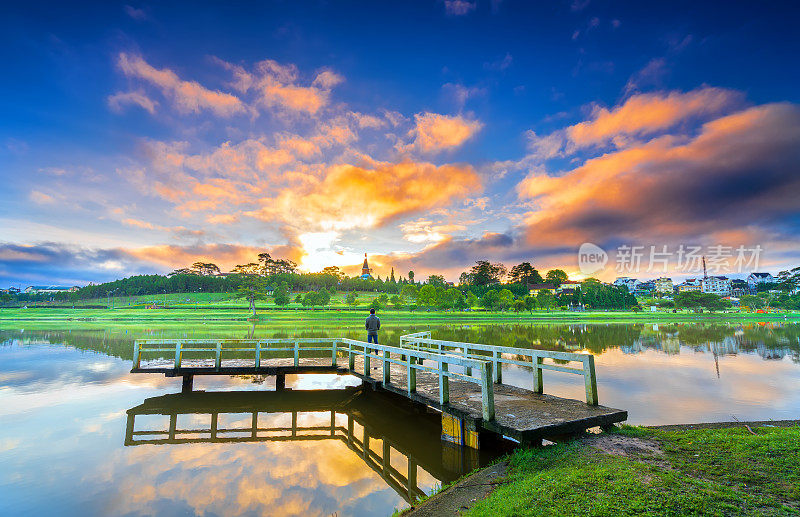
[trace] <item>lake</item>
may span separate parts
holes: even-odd
[[[355,377],[328,375],[287,376],[287,395],[276,397],[273,379],[256,377],[195,377],[194,394],[180,395],[180,380],[151,374],[130,374],[133,339],[149,337],[306,337],[339,336],[363,339],[361,329],[346,325],[302,326],[272,326],[229,323],[184,326],[175,322],[131,325],[40,323],[0,331],[0,514],[119,515],[385,515],[407,506],[409,500],[488,462],[504,451],[463,449],[441,442],[439,416],[393,396],[361,388]],[[401,334],[430,329],[436,339],[595,353],[600,404],[629,411],[629,423],[649,425],[717,421],[787,419],[800,417],[800,327],[797,323],[542,324],[418,325],[393,326],[386,323],[381,341],[396,345]],[[583,400],[582,378],[549,371],[544,373],[544,392]],[[531,388],[531,372],[521,368],[506,368],[503,382]],[[178,440],[169,440],[171,426],[185,431]],[[223,433],[210,435],[210,418]]]

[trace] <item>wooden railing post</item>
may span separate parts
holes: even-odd
[[[182,342],[180,341],[176,341],[175,351],[175,355],[174,368],[178,370],[181,366],[182,346]]]
[[[449,403],[449,378],[447,374],[448,370],[448,363],[440,360],[439,363],[440,372],[439,375],[439,400],[440,404],[444,405]]]
[[[543,372],[541,368],[541,364],[543,363],[543,358],[537,355],[532,355],[533,379],[533,391],[540,394],[543,393]]]
[[[348,343],[348,367],[350,371],[354,371],[355,369],[355,354],[353,350],[353,346],[352,343]]]
[[[493,350],[492,355],[493,359],[492,363],[493,369],[493,382],[498,383],[502,383],[502,368],[499,359],[500,354],[497,350]]]
[[[133,362],[133,368],[137,370],[140,366],[140,360],[141,356],[140,347],[138,341],[134,343]]]
[[[335,367],[337,366],[337,353],[338,355],[337,346],[337,341],[333,339],[332,344],[332,366]]]
[[[364,358],[364,373],[365,377],[370,375],[370,352],[369,347],[365,346],[361,348],[363,348]]]
[[[490,421],[495,419],[494,397],[493,391],[492,370],[492,363],[488,362],[484,362],[481,366],[481,385],[482,407],[482,416],[485,421]]]
[[[222,345],[221,341],[217,341],[216,346],[215,367],[218,371],[221,367],[222,351]]]
[[[593,355],[587,355],[583,362],[587,404],[592,405],[598,405],[598,398],[596,378],[595,372],[594,357]]]
[[[387,350],[384,350],[383,355],[384,358],[383,363],[383,384],[385,385],[390,384],[391,380],[391,363],[387,360],[391,357]]]
[[[465,374],[469,376],[472,376],[472,368],[470,367],[465,367]],[[468,346],[467,348],[466,345],[463,349],[463,354],[465,358],[469,358]]]
[[[299,342],[296,341],[294,344],[294,365],[295,367],[299,367]]]
[[[255,349],[255,362],[254,364],[255,368],[260,368],[261,343],[257,341]]]
[[[410,393],[416,392],[416,375],[417,371],[415,367],[417,358],[413,356],[408,356],[407,373],[407,391]]]

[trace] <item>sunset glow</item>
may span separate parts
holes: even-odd
[[[0,21],[5,78],[0,87],[0,285],[51,284],[84,285],[142,273],[164,273],[199,260],[217,263],[223,271],[255,260],[260,251],[295,261],[306,272],[334,265],[356,275],[366,252],[375,274],[443,274],[452,281],[479,259],[511,265],[527,260],[543,271],[558,266],[579,279],[576,250],[586,241],[609,251],[621,245],[763,247],[759,267],[775,272],[800,264],[800,74],[793,8],[732,2],[714,8],[680,2],[660,5],[596,2],[446,1],[388,3],[269,2],[257,7],[100,3],[55,3],[38,11],[4,5]],[[612,262],[599,276],[607,281],[616,277]]]

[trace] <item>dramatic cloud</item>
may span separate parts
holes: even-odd
[[[681,121],[691,117],[714,115],[733,105],[741,100],[741,95],[733,91],[716,88],[703,88],[685,93],[671,91],[668,95],[658,94],[642,94],[631,97],[623,104],[611,110],[600,107],[594,107],[590,120],[574,125],[567,129],[567,137],[578,147],[603,144],[615,138],[646,135],[671,127]]]
[[[412,132],[414,139],[412,145],[403,147],[402,150],[415,149],[424,153],[433,153],[458,147],[477,133],[483,127],[479,121],[469,120],[461,116],[449,116],[428,112],[415,115],[416,126]]]
[[[89,282],[103,282],[135,274],[159,272],[164,273],[199,261],[216,263],[225,271],[236,265],[254,261],[259,253],[266,251],[274,256],[299,261],[303,258],[304,252],[295,246],[272,246],[258,247],[233,244],[201,244],[186,246],[160,245],[137,248],[122,248],[106,249],[82,247],[78,245],[52,242],[44,242],[27,245],[0,243],[0,282],[24,282],[36,284],[49,283],[72,285],[83,285]]]
[[[116,112],[123,112],[125,105],[133,105],[141,107],[153,115],[158,104],[158,103],[148,97],[141,91],[136,91],[134,92],[119,92],[108,97],[107,101],[110,109]]]
[[[466,230],[468,226],[461,224],[435,224],[432,220],[426,219],[419,219],[417,220],[408,222],[400,225],[400,229],[403,231],[403,235],[406,240],[416,243],[433,242],[439,242],[448,239],[453,232],[458,232]]]
[[[224,272],[238,264],[245,264],[256,260],[258,254],[266,251],[277,257],[298,261],[302,259],[303,253],[300,249],[291,246],[257,247],[232,244],[202,244],[190,246],[162,245],[123,250],[125,253],[141,261],[160,265],[170,269],[186,266],[198,261],[215,262]]]
[[[396,163],[377,163],[369,167],[344,164],[331,166],[325,171],[323,179],[306,187],[283,190],[274,202],[265,202],[262,208],[251,215],[269,220],[284,219],[288,224],[305,228],[318,228],[324,230],[340,230],[356,228],[371,228],[380,226],[398,217],[448,205],[455,200],[462,199],[481,190],[480,178],[471,166],[447,165],[437,166],[430,163],[409,162]]]
[[[526,133],[531,152],[530,158],[541,161],[560,156],[570,156],[582,149],[601,147],[611,144],[618,149],[635,145],[643,138],[655,136],[681,126],[709,119],[731,111],[742,104],[743,98],[739,92],[718,88],[707,87],[686,92],[662,92],[634,95],[629,97],[621,104],[610,109],[594,105],[587,120],[542,136],[531,130]]]
[[[193,81],[181,80],[176,73],[169,69],[157,69],[146,62],[141,56],[124,53],[119,54],[117,65],[128,76],[144,80],[160,88],[163,94],[173,100],[178,111],[185,113],[198,113],[202,110],[209,110],[220,116],[227,117],[248,111],[240,99],[233,95],[208,89]]]
[[[445,274],[449,278],[455,279],[479,259],[514,261],[520,253],[518,244],[510,234],[487,232],[478,238],[470,239],[460,239],[446,238],[427,247],[419,253],[409,254],[402,254],[398,253],[379,258],[382,262],[394,265],[398,271],[414,270],[422,278],[429,274]],[[526,256],[525,260],[531,260],[530,256]]]
[[[697,137],[688,140],[682,137],[666,136],[589,160],[581,166],[558,175],[532,173],[518,187],[520,197],[531,199],[534,206],[527,219],[527,242],[542,245],[578,245],[584,241],[607,242],[619,239],[673,242],[677,239],[699,239],[725,231],[758,230],[746,232],[751,240],[781,227],[791,235],[799,230],[792,222],[800,213],[800,177],[797,173],[797,165],[800,161],[800,108],[790,104],[770,104],[744,110],[706,123]]]

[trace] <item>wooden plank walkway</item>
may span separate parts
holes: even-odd
[[[416,370],[416,391],[408,392],[408,368],[402,364],[390,363],[389,382],[384,384],[383,361],[372,357],[369,376],[364,374],[364,357],[356,354],[351,371],[345,358],[339,357],[335,368],[330,357],[319,358],[302,357],[297,367],[293,358],[261,359],[257,368],[253,359],[223,359],[217,368],[214,359],[184,359],[177,370],[172,361],[150,361],[131,371],[135,373],[162,373],[169,376],[204,375],[280,375],[300,373],[330,373],[355,375],[375,388],[389,391],[460,418],[470,430],[497,433],[525,443],[538,443],[544,438],[577,433],[593,427],[610,425],[627,419],[627,411],[596,405],[591,405],[578,400],[537,393],[510,385],[495,383],[493,389],[495,419],[483,419],[482,389],[480,385],[456,376],[449,378],[449,402],[440,403],[440,375],[428,370]],[[426,360],[420,364],[426,365],[432,361]]]

